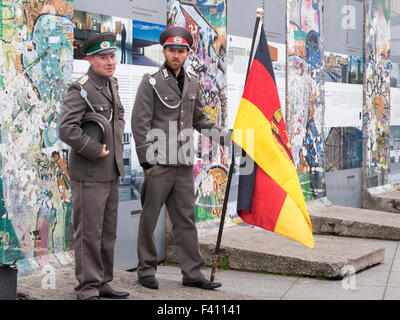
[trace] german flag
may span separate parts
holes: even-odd
[[[243,94],[234,125],[233,139],[247,154],[254,162],[254,168],[251,175],[241,175],[239,181],[238,206],[238,213],[242,220],[249,224],[269,230],[296,240],[311,248],[315,247],[312,232],[312,227],[294,163],[286,127],[284,121],[267,41],[262,23],[259,22],[254,44],[254,54],[246,82]],[[245,139],[246,133],[252,132],[254,139]]]

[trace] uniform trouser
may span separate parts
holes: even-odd
[[[138,273],[139,277],[155,275],[157,267],[157,250],[155,244],[153,235],[162,206],[165,202],[170,217],[173,229],[175,242],[176,251],[182,272],[184,282],[191,282],[198,281],[205,278],[200,270],[204,265],[204,260],[200,252],[197,231],[195,223],[195,202],[193,172],[193,166],[167,166],[155,165],[149,174],[146,174],[142,187],[141,199],[142,201],[142,212],[139,225],[138,244]]]
[[[91,182],[85,182],[71,181],[73,217],[74,235],[75,269],[76,277],[79,283],[75,290],[78,299],[84,299],[101,294],[105,294],[111,291],[111,287],[108,283],[112,281],[113,277],[114,251],[114,246],[116,237],[118,202],[118,180],[103,183]]]

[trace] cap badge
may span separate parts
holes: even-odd
[[[173,41],[175,42],[173,43],[180,43],[178,44],[183,43],[183,39],[181,37],[177,36],[178,37],[174,37]]]
[[[103,41],[100,45],[101,48],[103,49],[110,48],[111,46],[109,42],[107,41]]]

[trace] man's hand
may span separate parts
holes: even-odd
[[[150,168],[146,170],[145,171],[147,175],[151,172],[152,168]]]
[[[110,151],[106,149],[106,144],[103,144],[103,148],[101,153],[99,157],[102,158],[106,157],[110,152]]]

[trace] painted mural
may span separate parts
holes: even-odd
[[[367,188],[380,186],[388,184],[389,145],[390,105],[390,70],[391,66],[390,47],[390,0],[369,0],[365,2],[365,7],[367,19],[366,26],[366,71],[365,100],[363,119],[364,152],[365,166],[365,184]]]
[[[288,83],[287,98],[287,119],[289,135],[295,163],[306,201],[325,196],[324,160],[323,155],[324,150],[323,143],[324,100],[323,91],[323,59],[321,29],[322,25],[322,14],[323,0],[287,0],[287,7],[288,22],[287,49],[288,54],[287,61],[287,79]]]
[[[0,2],[1,9],[0,34],[1,38],[0,49],[0,263],[13,263],[16,259],[21,273],[50,264],[63,264],[71,262],[71,256],[68,252],[72,238],[70,185],[67,170],[67,150],[58,138],[57,126],[63,98],[71,80],[73,64],[73,26],[70,20],[73,1],[61,0],[4,0]]]
[[[204,113],[213,121],[223,126],[227,125],[227,114],[226,49],[226,0],[204,0],[190,1],[168,0],[167,8],[168,12],[167,26],[176,25],[183,26],[190,30],[194,38],[194,45],[187,62],[186,67],[191,69],[199,75],[201,92],[204,108]],[[223,201],[225,193],[225,187],[227,180],[228,165],[226,149],[218,147],[219,152],[212,152],[212,142],[207,138],[198,134],[196,142],[197,159],[194,168],[196,199],[196,219],[198,223],[204,222],[206,230],[211,225],[219,224],[218,219],[222,210]],[[200,231],[205,228],[200,227]]]

